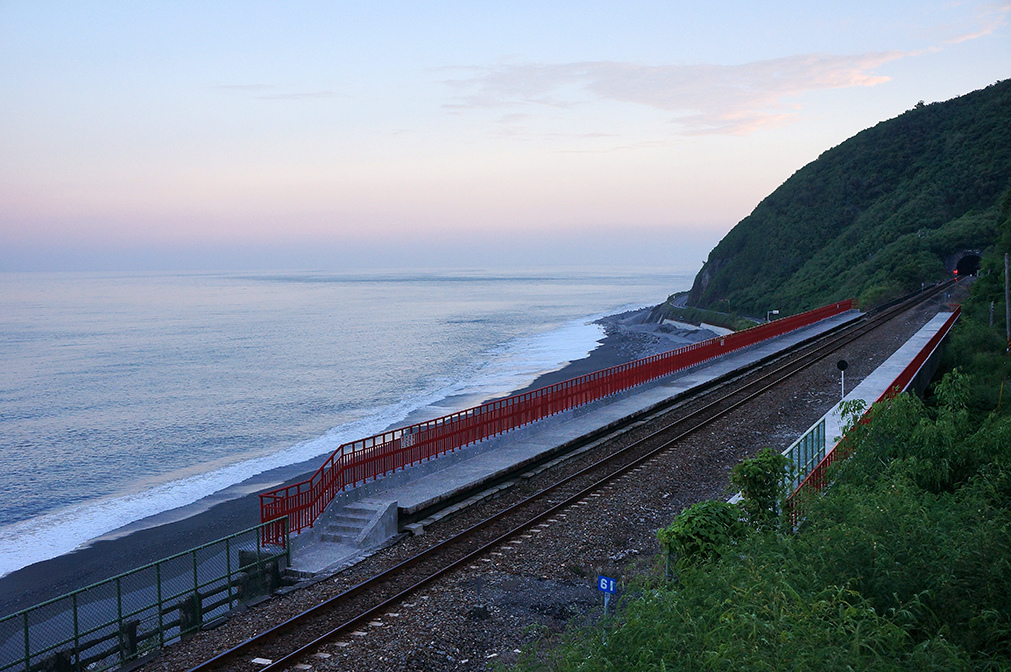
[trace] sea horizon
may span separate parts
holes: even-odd
[[[2,477],[13,496],[0,508],[0,528],[10,543],[0,555],[0,576],[66,553],[151,517],[184,507],[270,471],[323,458],[341,444],[399,426],[409,417],[444,415],[520,389],[594,350],[603,336],[599,317],[662,302],[668,294],[690,287],[691,275],[633,270],[535,268],[522,271],[286,272],[2,273],[4,318],[0,324],[0,352],[4,361],[18,362],[4,375],[0,403],[0,453],[16,457],[17,466]],[[42,492],[31,484],[48,481],[62,485]],[[73,470],[61,457],[74,453]]]

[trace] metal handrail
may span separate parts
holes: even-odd
[[[291,531],[297,532],[310,527],[339,492],[366,481],[510,431],[539,420],[632,388],[852,309],[854,301],[845,300],[728,335],[716,337],[534,390],[470,408],[432,420],[415,424],[344,444],[335,450],[309,479],[260,494],[261,520],[266,523],[288,515]],[[266,541],[272,544],[271,529],[266,528]]]

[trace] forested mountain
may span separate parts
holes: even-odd
[[[843,298],[858,297],[864,307],[889,299],[946,275],[945,260],[962,249],[982,249],[994,242],[1002,197],[1011,185],[1011,80],[1004,80],[988,87],[945,102],[922,105],[857,134],[799,170],[726,235],[714,249],[693,283],[688,305],[762,316],[768,308],[794,312]]]

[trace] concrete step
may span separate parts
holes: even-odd
[[[360,522],[364,524],[372,519],[374,511],[370,511],[367,513],[352,513],[344,510],[341,515],[341,520],[353,520],[356,522]]]
[[[347,505],[341,510],[341,516],[349,518],[356,518],[366,520],[371,519],[375,513],[375,509],[355,503]]]
[[[349,516],[341,515],[336,519],[326,524],[326,527],[333,525],[339,525],[362,528],[370,522],[374,514],[370,514],[369,516]]]
[[[310,579],[316,576],[316,572],[307,570],[303,570],[290,567],[284,571],[284,577],[297,581],[300,581]]]
[[[334,517],[322,527],[319,537],[320,541],[331,543],[347,543],[354,544],[370,525],[374,525],[377,514],[377,508],[375,504],[352,503],[335,512]]]
[[[326,517],[314,528],[292,538],[292,578],[302,579],[331,572],[385,544],[397,536],[397,505],[395,501],[365,501],[350,504],[325,513]]]

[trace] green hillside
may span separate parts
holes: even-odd
[[[945,260],[960,250],[986,247],[995,237],[1001,196],[1011,185],[1011,79],[945,102],[923,105],[857,134],[798,171],[725,236],[713,250],[696,279],[687,304],[761,316],[771,307],[792,313],[842,298],[859,297],[863,305],[874,304],[904,293],[946,275]]]
[[[1011,670],[1011,364],[1005,343],[1004,254],[1011,249],[1011,189],[1009,185],[1011,83],[1004,82],[953,101],[917,109],[855,136],[797,173],[732,231],[712,253],[695,286],[694,300],[760,315],[769,307],[797,310],[851,294],[881,299],[942,275],[946,257],[965,248],[981,251],[980,277],[969,285],[959,321],[946,341],[936,380],[923,399],[907,393],[871,408],[868,422],[857,422],[863,408],[842,407],[850,422],[845,442],[852,454],[827,472],[829,487],[807,500],[801,523],[784,516],[780,496],[787,460],[768,448],[730,470],[731,489],[744,495],[737,506],[721,500],[694,503],[657,532],[661,552],[650,565],[644,556],[625,568],[622,596],[612,614],[526,649],[516,669],[526,672],[651,672],[667,670],[980,670]],[[680,309],[680,294],[652,312],[660,318]]]

